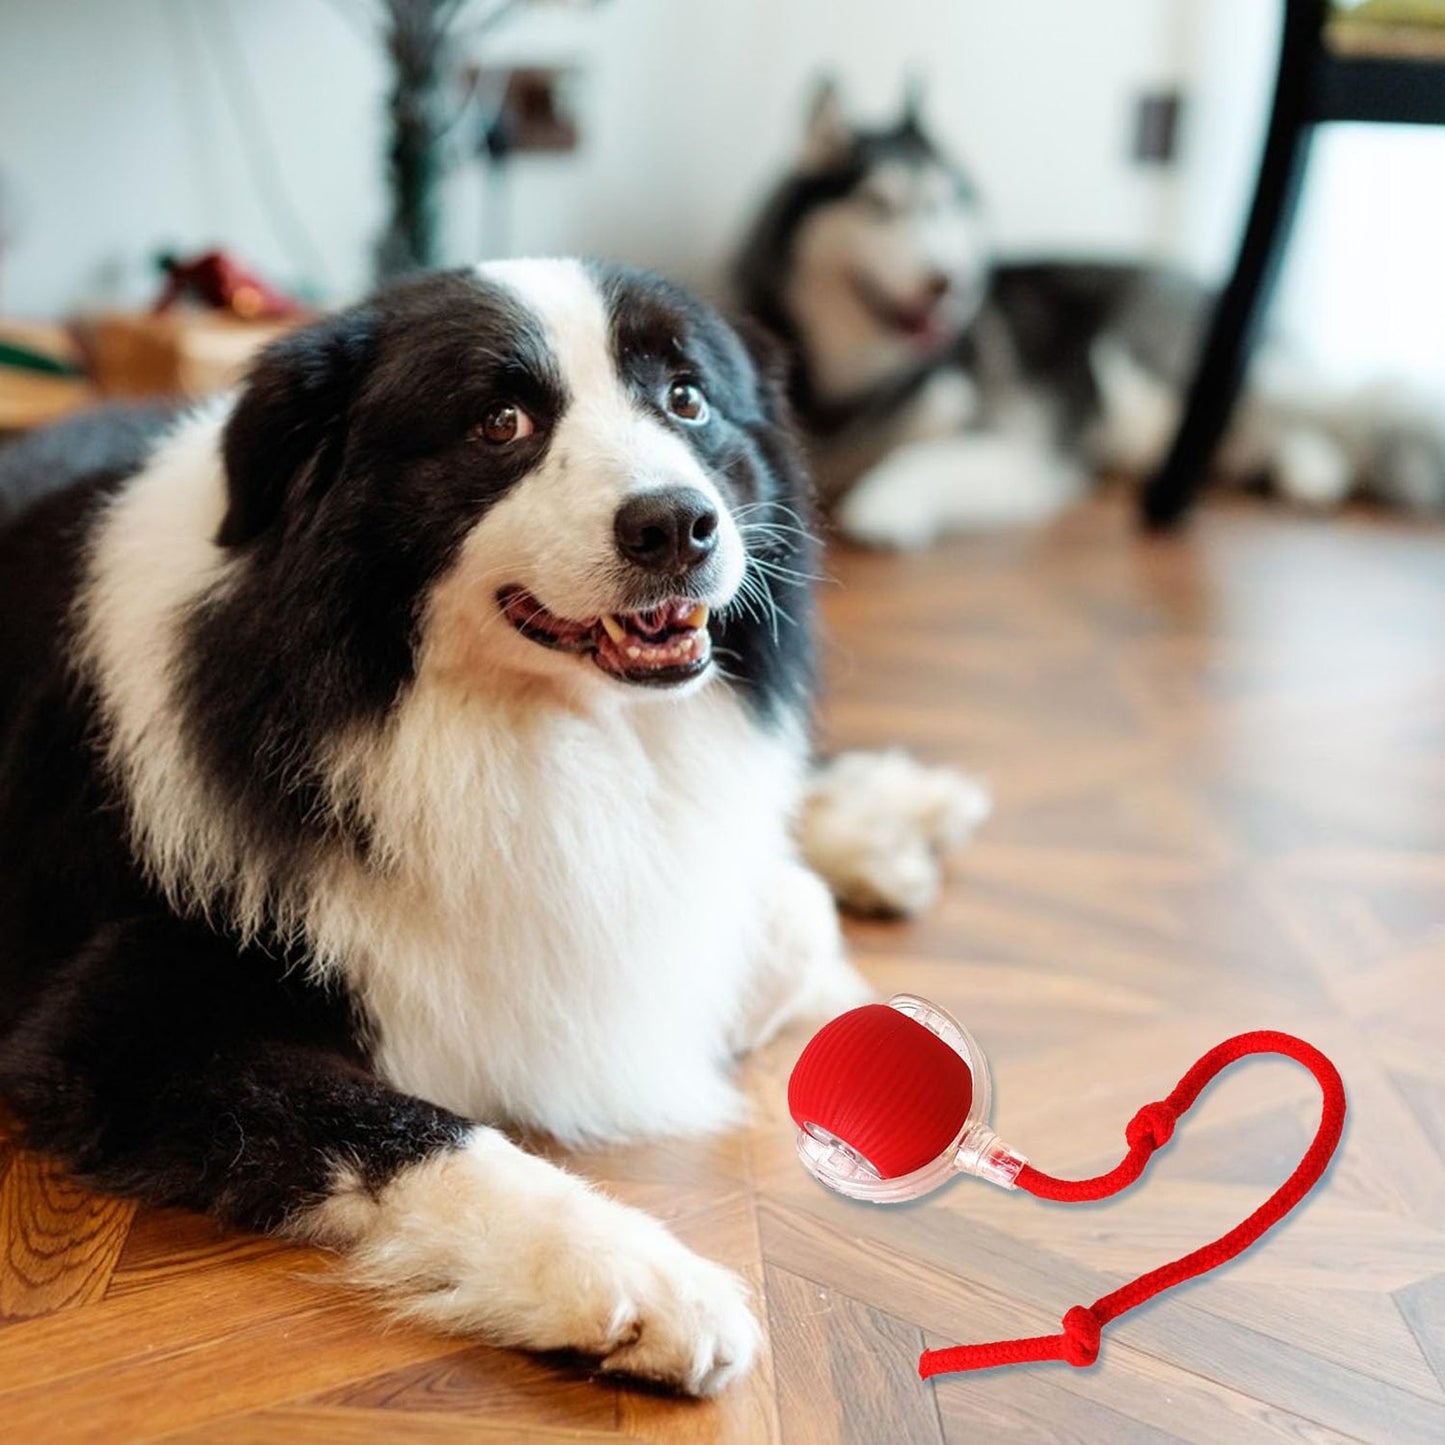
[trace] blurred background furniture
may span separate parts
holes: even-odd
[[[1445,0],[1372,0],[1356,7],[1331,6],[1327,0],[1286,0],[1273,102],[1252,202],[1231,277],[1219,297],[1171,449],[1142,495],[1146,523],[1160,528],[1175,524],[1186,514],[1207,480],[1208,468],[1230,418],[1287,243],[1306,168],[1312,129],[1323,122],[1344,121],[1445,125]]]
[[[219,310],[176,310],[159,313],[106,312],[79,317],[73,328],[87,358],[88,368],[101,395],[112,398],[200,398],[238,382],[256,353],[294,323],[285,321],[249,321]]]
[[[83,315],[67,326],[0,320],[0,434],[19,432],[57,420],[75,410],[107,398],[198,398],[237,383],[257,351],[293,324],[287,321],[248,321],[218,310],[178,309],[160,313],[113,311]]]
[[[73,411],[105,399],[198,399],[237,383],[261,348],[309,315],[306,309],[222,252],[213,250],[188,260],[163,255],[158,261],[165,280],[158,301],[148,310],[105,309],[82,312],[66,324],[0,319],[0,437],[57,421]]]
[[[84,376],[79,349],[73,337],[59,324],[0,319],[0,436],[52,422],[89,403],[95,396],[94,388]]]

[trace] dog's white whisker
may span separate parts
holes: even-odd
[[[825,580],[821,575],[789,567],[773,559],[766,558],[754,553],[749,553],[749,564],[761,572],[777,580],[801,584],[811,584]]]

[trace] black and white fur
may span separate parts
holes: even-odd
[[[1172,437],[1209,298],[1199,286],[1162,270],[1125,264],[999,262],[993,255],[986,207],[966,173],[939,148],[923,124],[914,93],[896,125],[869,130],[849,123],[835,86],[826,82],[814,98],[798,166],[775,189],[751,229],[736,270],[740,302],[789,344],[795,359],[792,387],[822,490],[843,533],[862,543],[920,546],[941,533],[1045,521],[1079,495],[1090,472],[1102,469],[1142,475],[1157,464]],[[1414,510],[1445,507],[1445,431],[1434,411],[1397,389],[1331,390],[1274,347],[1262,360],[1219,462],[1238,481],[1264,480],[1295,503],[1319,508],[1360,490]]]
[[[345,1250],[354,1276],[421,1321],[514,1346],[587,1351],[606,1368],[709,1393],[749,1367],[759,1332],[738,1279],[685,1249],[659,1224],[518,1148],[492,1126],[511,1123],[575,1141],[706,1130],[741,1116],[730,1060],[788,1019],[849,1007],[867,992],[842,955],[832,899],[792,839],[807,768],[811,674],[809,494],[767,360],[692,297],[655,277],[574,261],[518,261],[423,278],[290,335],[267,350],[238,396],[176,419],[102,413],[22,443],[0,461],[8,523],[0,533],[0,1084],[33,1142],[97,1185]],[[604,669],[602,631],[562,648],[558,635],[677,598],[713,609],[683,664],[631,680]],[[620,540],[623,509],[682,495],[713,519],[695,553],[639,562]],[[978,797],[920,769],[882,783],[893,811],[914,807],[914,840],[956,834]],[[829,832],[826,787],[813,826],[846,855],[869,784],[842,776],[853,820]],[[536,610],[518,619],[503,602],[521,587]]]

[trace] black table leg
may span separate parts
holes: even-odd
[[[1278,70],[1270,119],[1253,199],[1232,276],[1218,299],[1172,447],[1161,467],[1145,486],[1142,499],[1143,519],[1153,527],[1166,527],[1178,522],[1196,499],[1236,401],[1256,331],[1279,268],[1304,173],[1314,112],[1315,79],[1321,56],[1326,0],[1286,0]]]

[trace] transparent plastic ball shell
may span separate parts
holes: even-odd
[[[886,1004],[910,1017],[941,1039],[966,1062],[973,1079],[973,1095],[969,1113],[956,1137],[934,1161],[908,1174],[886,1180],[845,1143],[814,1125],[798,1130],[796,1146],[801,1161],[808,1172],[833,1191],[871,1203],[903,1202],[931,1192],[960,1172],[973,1174],[1010,1189],[1026,1160],[999,1140],[988,1126],[991,1104],[991,1082],[986,1058],[968,1031],[946,1010],[913,994],[896,994]]]

